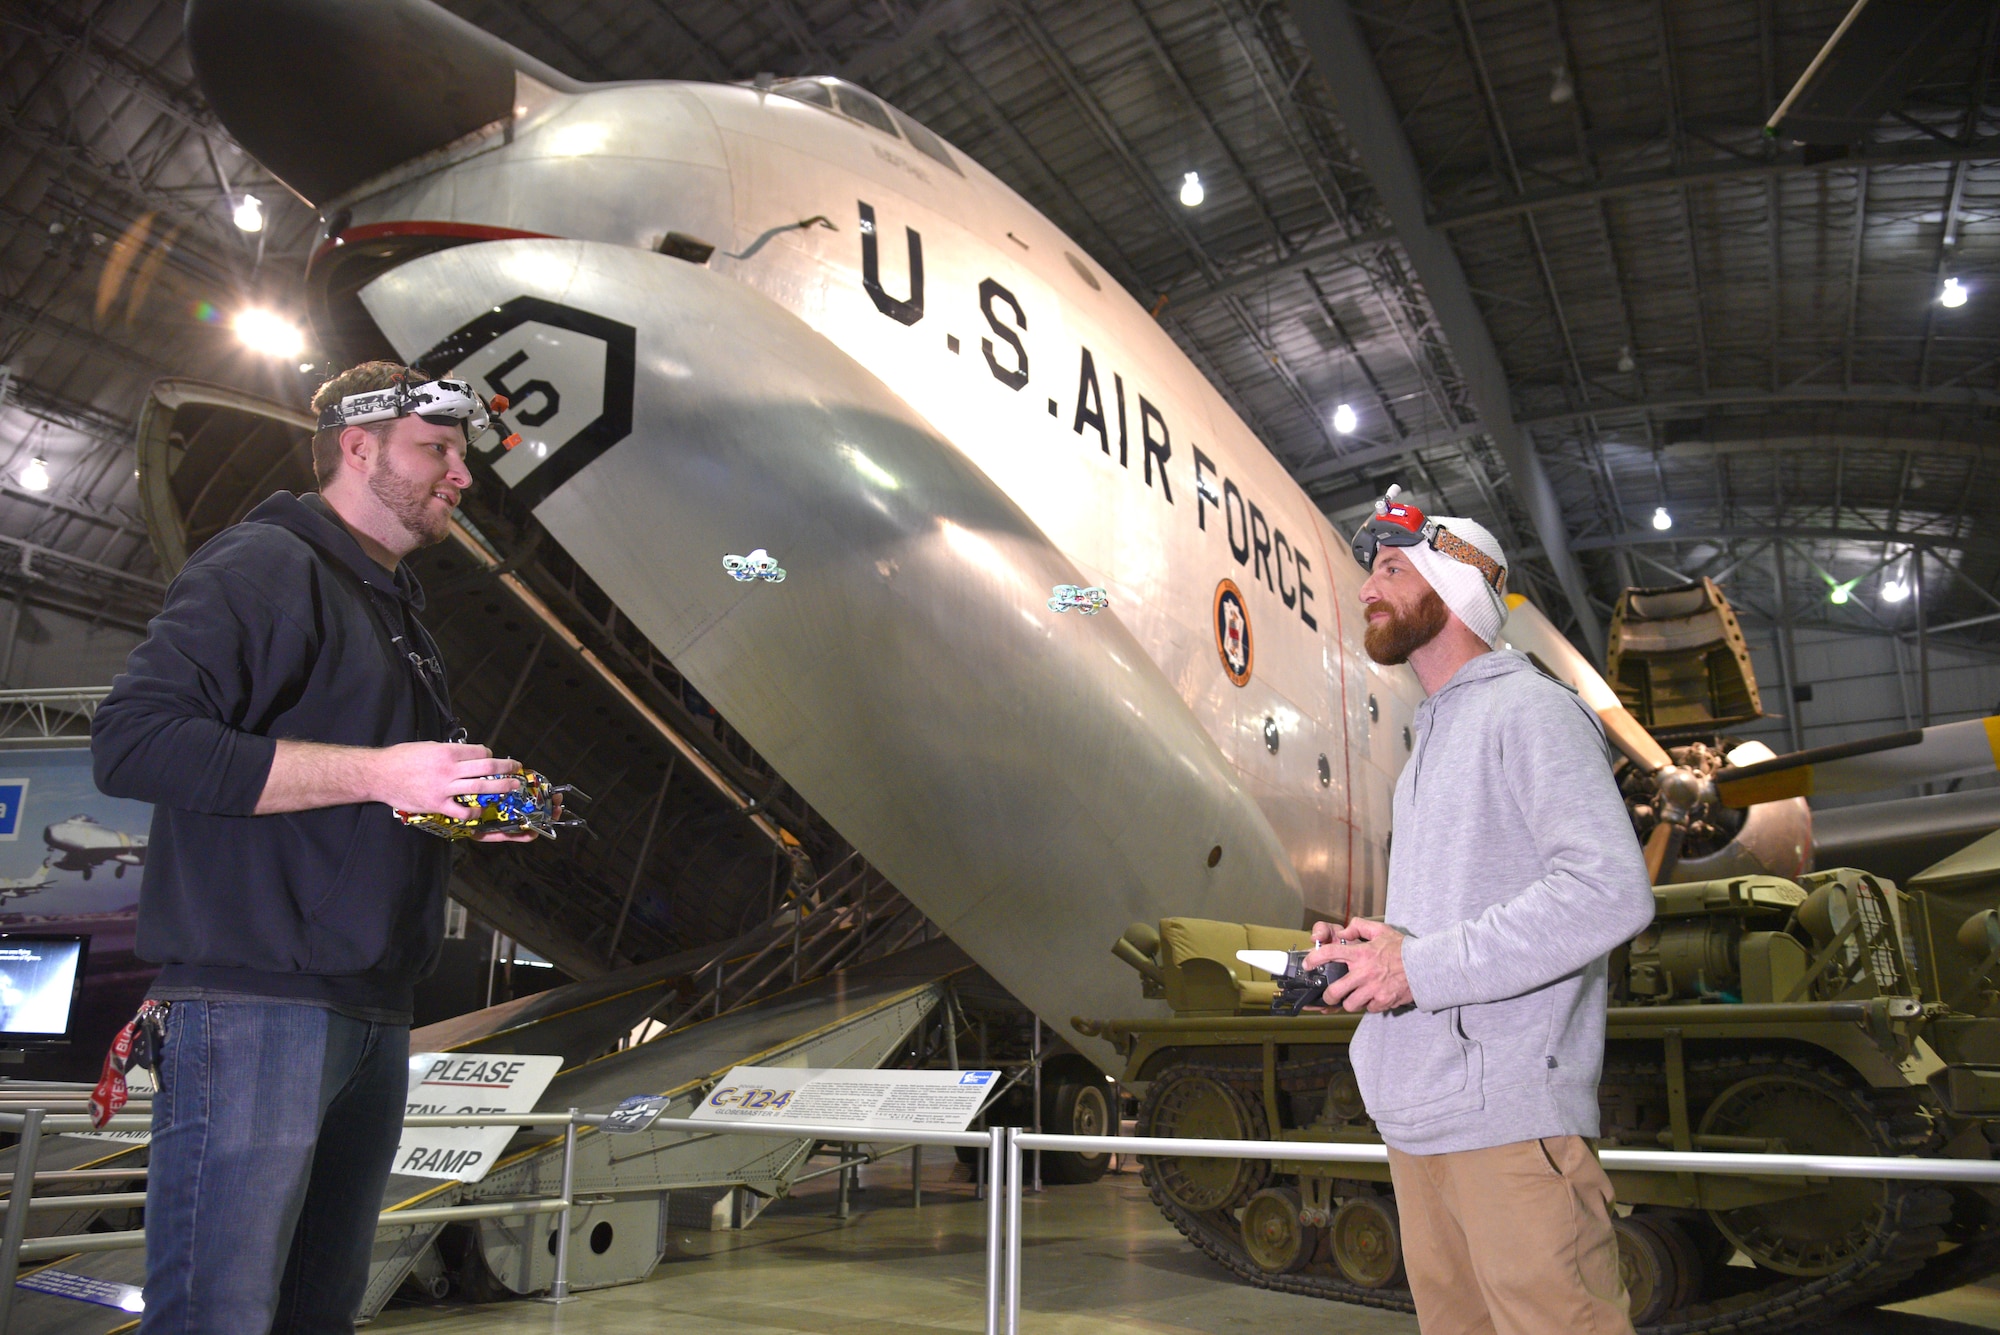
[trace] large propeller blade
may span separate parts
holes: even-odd
[[[1891,734],[1867,740],[1801,751],[1751,765],[1720,770],[1712,777],[1718,799],[1734,808],[1817,794],[1850,793],[2000,770],[2000,715]]]
[[[1635,764],[1651,774],[1673,765],[1670,755],[1620,701],[1611,687],[1586,657],[1524,596],[1512,593],[1506,597],[1510,610],[1501,635],[1506,643],[1531,657],[1543,670],[1577,690],[1584,702],[1598,714],[1613,744]]]

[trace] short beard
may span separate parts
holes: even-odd
[[[438,544],[450,535],[450,512],[441,516],[429,510],[432,488],[423,486],[402,475],[391,467],[386,446],[377,456],[367,478],[369,490],[398,521],[418,548]]]
[[[1427,590],[1416,606],[1407,616],[1383,603],[1389,615],[1385,621],[1369,623],[1364,636],[1364,649],[1373,662],[1386,666],[1405,664],[1412,654],[1432,641],[1447,626],[1449,611],[1435,590]]]

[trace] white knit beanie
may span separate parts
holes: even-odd
[[[1443,602],[1475,634],[1491,646],[1498,640],[1507,610],[1502,596],[1477,568],[1434,549],[1427,541],[1412,546],[1393,549],[1409,557]],[[1476,521],[1461,517],[1433,516],[1434,523],[1491,558],[1504,570],[1509,568],[1502,548],[1491,532]]]

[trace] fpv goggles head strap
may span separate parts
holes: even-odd
[[[1372,569],[1380,547],[1412,547],[1424,542],[1445,556],[1476,568],[1497,594],[1504,596],[1507,570],[1490,556],[1425,516],[1417,506],[1397,500],[1401,488],[1393,484],[1375,504],[1375,511],[1353,537],[1352,548],[1356,560],[1366,571]]]
[[[493,420],[490,414],[504,409],[504,400],[491,405],[477,394],[467,381],[437,378],[414,386],[402,379],[385,388],[347,395],[321,412],[316,429],[323,430],[388,421],[413,414],[434,425],[459,425],[469,443],[487,429]]]

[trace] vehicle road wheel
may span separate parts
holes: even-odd
[[[1337,1268],[1349,1282],[1366,1289],[1400,1287],[1405,1283],[1399,1221],[1393,1197],[1365,1197],[1350,1198],[1335,1211],[1329,1229],[1331,1254]]]
[[[1889,1189],[1882,1180],[1838,1179],[1811,1194],[1709,1214],[1726,1239],[1762,1268],[1809,1279],[1833,1273],[1868,1247],[1884,1224]],[[1791,1153],[1833,1155],[1888,1154],[1871,1133],[1870,1120],[1850,1092],[1819,1073],[1803,1069],[1754,1075],[1725,1089],[1703,1113],[1699,1133],[1781,1141]]]
[[[1244,1249],[1254,1264],[1268,1274],[1284,1274],[1300,1269],[1311,1260],[1318,1247],[1318,1229],[1301,1223],[1299,1195],[1293,1189],[1285,1187],[1263,1189],[1252,1195],[1243,1210],[1240,1221]]]
[[[1052,1133],[1091,1136],[1116,1136],[1119,1132],[1113,1086],[1099,1075],[1057,1084],[1044,1123]],[[1097,1181],[1108,1170],[1112,1157],[1109,1153],[1043,1152],[1042,1175],[1044,1183],[1077,1184]]]
[[[1140,1112],[1140,1134],[1169,1138],[1260,1140],[1266,1138],[1263,1122],[1231,1088],[1207,1074],[1174,1070],[1154,1080]],[[1149,1184],[1181,1208],[1196,1213],[1233,1209],[1261,1187],[1270,1170],[1267,1160],[1153,1156],[1144,1161]]]
[[[1634,1326],[1652,1325],[1662,1320],[1673,1305],[1680,1281],[1676,1273],[1676,1261],[1665,1238],[1642,1220],[1633,1216],[1613,1219],[1621,1279],[1628,1295],[1630,1318]]]
[[[1675,1280],[1669,1302],[1669,1313],[1692,1306],[1701,1300],[1707,1281],[1708,1265],[1697,1242],[1682,1221],[1667,1215],[1642,1211],[1634,1217],[1658,1235],[1665,1244],[1672,1260]],[[1726,1264],[1726,1257],[1718,1264]]]

